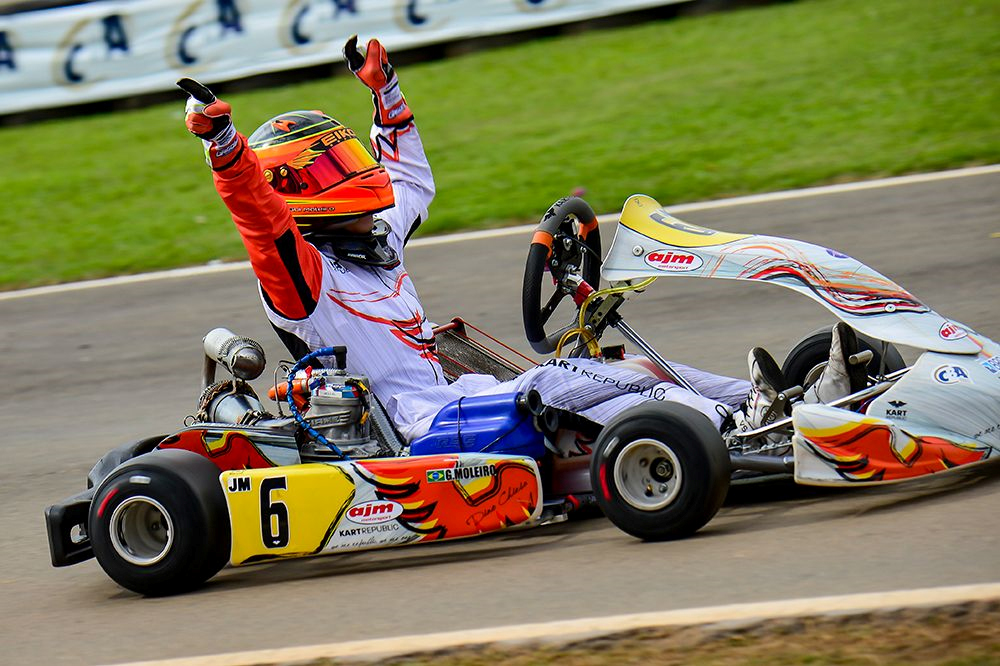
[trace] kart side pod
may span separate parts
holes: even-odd
[[[59,553],[53,548],[53,564],[70,564],[95,556],[107,574],[121,586],[141,594],[155,596],[179,593],[201,585],[228,563],[235,566],[280,559],[352,551],[472,536],[536,521],[542,512],[542,483],[537,464],[532,458],[486,453],[468,453],[298,464],[222,471],[207,457],[182,449],[160,449],[122,463],[86,497],[75,498],[58,522],[84,522],[90,542],[56,539]]]

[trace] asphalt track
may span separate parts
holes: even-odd
[[[0,649],[0,662],[15,664],[85,664],[136,661],[571,619],[818,596],[993,583],[1000,579],[1000,468],[996,463],[892,487],[830,491],[782,486],[738,489],[713,521],[693,539],[649,545],[632,540],[601,517],[455,543],[322,558],[224,571],[200,592],[167,599],[142,599],[115,586],[93,561],[61,570],[50,567],[42,517],[44,506],[84,488],[86,471],[105,450],[132,438],[174,430],[195,407],[201,371],[200,336],[218,324],[263,341],[272,361],[285,357],[261,314],[248,270],[231,271],[0,300],[0,374],[8,389],[0,405],[3,463],[0,473]],[[996,338],[1000,333],[995,287],[1000,270],[1000,174],[992,174],[691,211],[683,219],[717,229],[797,237],[841,250],[887,274],[943,314]],[[661,281],[626,307],[626,318],[665,355],[723,373],[744,375],[746,350],[763,344],[780,357],[799,337],[832,320],[819,306],[793,293],[767,286],[676,279]],[[520,282],[528,235],[412,247],[406,260],[432,320],[459,314],[524,349],[519,313]]]

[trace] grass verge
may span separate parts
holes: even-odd
[[[919,665],[984,666],[1000,664],[1000,604],[992,601],[930,609],[912,609],[851,615],[812,617],[751,623],[738,626],[725,625],[651,629],[575,643],[570,645],[467,648],[389,658],[378,662],[382,666],[490,666],[501,664],[508,666],[605,666],[646,666],[782,666],[858,664],[869,666],[910,666]],[[365,663],[347,660],[318,660],[302,666],[326,666]]]
[[[548,39],[400,69],[402,85],[414,108],[440,192],[421,234],[532,221],[554,200],[581,186],[598,211],[616,210],[628,195],[642,191],[668,203],[1000,161],[1000,4],[993,0],[805,0]],[[183,129],[181,93],[176,104],[0,129],[6,168],[0,222],[4,251],[0,271],[0,289],[244,258],[242,246],[201,162],[200,145]],[[275,113],[296,108],[321,108],[361,130],[371,119],[367,93],[348,75],[308,83],[226,95],[245,134]]]

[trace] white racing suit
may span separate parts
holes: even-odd
[[[635,370],[593,360],[578,359],[553,359],[527,371],[513,380],[501,382],[492,377],[480,375],[463,375],[453,385],[436,387],[397,395],[392,401],[397,426],[405,437],[414,438],[427,432],[437,411],[446,404],[463,396],[526,392],[532,389],[538,391],[544,404],[582,415],[595,422],[603,425],[622,410],[650,400],[672,401],[688,405],[703,413],[718,427],[746,398],[751,385],[748,381],[716,375],[677,363],[670,363],[701,395],[692,392],[673,383]]]
[[[434,338],[413,284],[403,264],[391,269],[359,265],[334,258],[331,248],[316,248],[301,236],[284,201],[265,180],[256,157],[240,135],[241,152],[233,164],[215,174],[215,183],[242,237],[260,285],[261,298],[268,317],[289,349],[298,356],[326,346],[347,345],[349,372],[369,377],[371,388],[406,441],[425,433],[439,408],[462,396],[538,390],[546,404],[580,414],[602,424],[625,408],[649,400],[673,400],[695,407],[719,426],[726,415],[745,398],[751,385],[747,381],[718,376],[681,365],[677,368],[703,396],[647,375],[585,359],[558,360],[533,368],[512,381],[502,383],[490,376],[468,374],[449,386],[438,360]],[[400,128],[372,127],[371,138],[376,157],[390,173],[396,205],[376,215],[390,225],[389,243],[402,260],[405,242],[425,217],[434,193],[433,179],[416,126],[412,122]]]

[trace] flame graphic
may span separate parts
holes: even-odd
[[[926,313],[929,309],[902,288],[887,280],[878,280],[870,276],[863,276],[867,279],[868,285],[859,284],[859,275],[854,274],[829,277],[811,264],[781,258],[770,258],[759,261],[748,267],[739,277],[746,279],[758,280],[791,281],[798,282],[812,291],[820,298],[838,310],[857,316],[883,314],[888,311]]]
[[[496,473],[464,481],[428,482],[427,473],[432,466],[438,469],[456,468],[460,466],[456,458],[429,465],[401,468],[397,461],[364,461],[356,463],[355,471],[375,487],[378,498],[402,503],[404,510],[397,520],[407,528],[422,535],[421,540],[426,541],[482,533],[525,522],[532,515],[538,504],[538,481],[534,468],[527,463],[515,460],[501,460],[487,461]]]
[[[830,464],[841,477],[850,481],[890,481],[910,478],[942,471],[986,459],[991,449],[972,442],[957,443],[936,436],[913,436],[884,424],[862,422],[841,428],[823,429],[800,429],[807,448]]]
[[[325,148],[315,148],[311,147],[305,149],[298,154],[289,164],[292,168],[299,170],[303,169],[311,165],[325,150]]]
[[[236,431],[227,431],[220,437],[210,436],[208,431],[195,429],[178,433],[169,437],[159,444],[158,448],[165,449],[169,448],[187,450],[204,456],[212,461],[221,471],[251,469],[274,467],[274,463],[265,457],[244,433]]]

